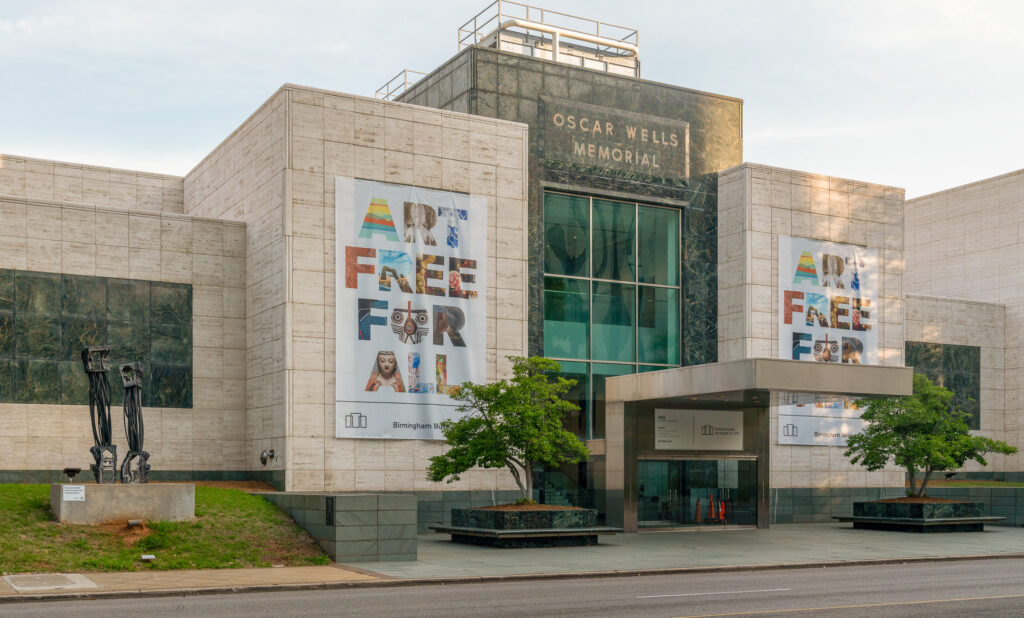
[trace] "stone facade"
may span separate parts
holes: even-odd
[[[719,361],[759,357],[779,358],[778,337],[778,237],[782,235],[853,244],[877,250],[880,259],[879,272],[880,313],[876,308],[880,365],[903,366],[903,221],[904,193],[902,189],[746,163],[719,173],[718,243],[719,317]],[[773,405],[771,425],[771,487],[776,488],[882,487],[902,484],[902,473],[896,468],[871,473],[849,463],[840,447],[778,445],[778,407]]]
[[[299,491],[408,491],[440,488],[423,477],[428,458],[441,452],[443,445],[435,441],[334,439],[335,417],[335,177],[351,177],[468,193],[488,201],[488,244],[487,377],[496,378],[508,373],[507,355],[525,355],[526,211],[525,205],[526,127],[520,124],[468,116],[291,85],[286,85],[185,178],[186,211],[246,221],[249,234],[247,294],[248,412],[246,465],[253,470],[285,470],[283,489]],[[500,470],[475,470],[447,487],[457,491],[511,488],[511,479]],[[274,448],[276,456],[265,468],[256,460],[261,450]]]
[[[905,237],[908,267],[905,282],[907,293],[932,295],[958,301],[936,299],[921,306],[921,314],[914,316],[907,339],[914,340],[920,323],[922,340],[982,347],[981,434],[1001,439],[1015,446],[1021,447],[1020,433],[1024,410],[1020,404],[1024,382],[1024,368],[1018,348],[1024,325],[1024,298],[1021,294],[1023,280],[1018,266],[1024,247],[1018,231],[1024,223],[1024,170],[1014,172],[907,201]],[[988,470],[1018,472],[1024,462],[1019,454],[1008,456],[992,456]],[[1005,315],[1004,328],[1000,329],[1000,314]],[[1000,303],[1004,308],[993,307],[987,303]]]
[[[0,196],[0,268],[25,273],[49,273],[58,281],[61,275],[79,277],[75,281],[104,286],[109,281],[133,281],[150,282],[184,286],[192,290],[188,314],[170,320],[176,324],[192,324],[184,349],[191,362],[191,403],[185,407],[147,407],[144,412],[146,447],[157,478],[168,478],[167,472],[208,472],[222,478],[227,470],[240,473],[244,466],[240,428],[245,420],[243,299],[245,228],[243,224],[153,210],[136,210],[69,201],[55,201],[23,196]],[[88,406],[78,399],[59,405],[9,401],[0,403],[0,448],[6,455],[3,475],[12,479],[57,480],[62,467],[89,468],[92,441]],[[25,161],[23,175],[38,174],[27,169],[78,170],[79,175],[92,174],[98,169],[53,162]],[[113,406],[114,440],[122,454],[128,451],[120,426],[120,408]],[[97,331],[95,344],[110,343],[117,359],[120,334]],[[70,339],[60,357],[74,379],[74,357]],[[116,172],[123,178],[144,179],[154,175]],[[98,318],[114,326],[119,316],[113,313]],[[111,377],[112,391],[122,390],[116,372]],[[83,198],[101,202],[107,195],[88,193]],[[145,296],[133,310],[149,307],[150,297]],[[108,305],[120,313],[124,304]]]
[[[0,195],[26,199],[79,204],[141,211],[183,213],[183,178],[175,176],[6,155],[0,155]]]

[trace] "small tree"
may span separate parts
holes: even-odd
[[[963,410],[950,406],[954,394],[943,387],[934,385],[927,377],[916,373],[913,377],[913,392],[911,396],[882,398],[858,402],[864,410],[861,418],[869,423],[863,431],[850,437],[845,455],[855,464],[862,464],[869,472],[881,469],[891,462],[907,470],[911,495],[924,496],[928,480],[934,471],[959,469],[970,459],[987,466],[984,455],[989,452],[1008,454],[1016,453],[1018,449],[1001,441],[970,434]],[[923,474],[919,486],[916,479],[919,472]]]
[[[466,413],[459,419],[443,421],[442,430],[449,448],[446,453],[431,458],[426,478],[434,482],[459,480],[461,474],[474,467],[494,468],[507,467],[522,492],[523,502],[532,500],[532,471],[535,465],[557,466],[564,462],[575,463],[589,455],[585,446],[575,435],[563,427],[563,416],[579,408],[560,397],[575,385],[575,381],[552,375],[561,369],[557,362],[541,357],[509,357],[513,364],[513,378],[486,384],[463,383],[453,398],[461,402],[459,410]]]

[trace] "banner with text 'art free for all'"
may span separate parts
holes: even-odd
[[[783,236],[778,238],[779,315],[779,353],[781,358],[806,361],[853,364],[878,364],[878,321],[880,317],[878,251],[854,245]],[[865,425],[852,401],[841,400],[779,406],[779,444],[845,446],[847,436],[860,431]]]
[[[341,177],[336,179],[336,344],[337,354],[336,437],[353,438],[443,439],[439,423],[460,414],[451,395],[464,381],[486,381],[486,324],[487,200],[458,193]]]

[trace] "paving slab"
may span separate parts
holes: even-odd
[[[418,537],[418,560],[414,562],[363,562],[358,565],[362,569],[395,578],[461,578],[515,576],[531,574],[584,573],[614,571],[791,565],[834,562],[959,557],[1024,554],[1024,528],[990,526],[983,532],[926,534],[853,529],[850,523],[776,525],[769,529],[730,529],[644,532],[601,537],[599,545],[587,547],[497,549],[452,543],[446,534],[427,534]]]
[[[131,592],[155,592],[171,590],[197,591],[217,589],[306,585],[310,586],[380,580],[379,576],[336,566],[306,566],[298,567],[159,571],[154,570],[127,572],[99,572],[84,574],[64,574],[14,575],[0,579],[0,600],[26,595],[36,596],[45,595],[63,596],[72,593],[92,593],[107,594]],[[70,586],[71,580],[91,582],[91,586]],[[17,588],[13,587],[8,579],[13,579]]]

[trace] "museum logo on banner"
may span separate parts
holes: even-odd
[[[336,181],[336,243],[337,247],[336,318],[337,377],[336,384],[336,436],[352,438],[442,439],[441,422],[460,415],[452,396],[463,381],[485,382],[487,200],[462,194],[410,186],[339,177]]]
[[[877,320],[880,315],[878,287],[878,252],[854,245],[783,236],[779,236],[778,272],[779,280],[779,357],[795,360],[844,364],[876,364],[878,360]],[[780,405],[779,428],[779,444],[846,446],[846,438],[864,428],[859,411],[850,400]]]

